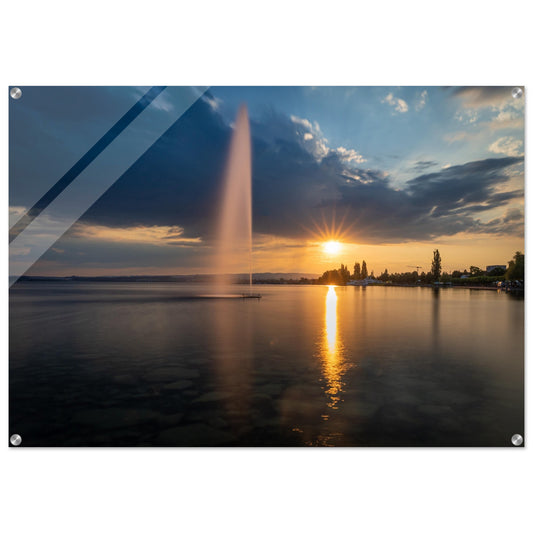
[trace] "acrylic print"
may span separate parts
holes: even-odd
[[[10,235],[9,435],[12,446],[284,447],[289,446],[524,446],[524,87],[26,87],[10,88]]]

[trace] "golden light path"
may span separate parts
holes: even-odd
[[[337,351],[337,297],[334,286],[329,286],[326,298],[326,340],[329,355],[335,356]]]
[[[326,297],[325,316],[325,327],[323,343],[321,354],[323,365],[323,371],[327,384],[326,393],[329,397],[328,408],[337,409],[336,404],[340,401],[339,394],[342,390],[343,384],[342,378],[345,371],[344,364],[344,359],[342,353],[342,344],[338,337],[337,312],[337,295],[335,290],[335,286],[329,286]]]

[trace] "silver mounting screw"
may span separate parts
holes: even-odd
[[[12,98],[16,100],[21,98],[22,94],[22,90],[21,89],[17,87],[13,87],[10,91],[10,95]]]
[[[512,97],[516,99],[518,99],[522,97],[523,93],[523,91],[521,87],[516,87],[512,89]]]
[[[520,446],[523,442],[523,437],[519,434],[514,434],[511,439],[512,444],[515,446]]]
[[[14,446],[18,446],[21,444],[22,440],[21,436],[18,434],[12,434],[10,438],[10,443]]]

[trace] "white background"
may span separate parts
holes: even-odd
[[[206,0],[185,6],[178,2],[93,0],[89,2],[10,0],[0,10],[0,73],[4,94],[1,108],[2,199],[7,229],[7,117],[8,85],[155,85],[159,84],[406,85],[531,85],[532,67],[527,51],[532,49],[531,17],[525,1],[368,1],[362,4],[329,0],[248,2]],[[0,523],[4,531],[94,532],[99,531],[308,531],[356,529],[362,531],[457,532],[530,531],[532,449],[228,449],[109,449],[105,450],[8,448],[7,238],[2,250],[1,382]],[[529,408],[526,427],[530,426]]]

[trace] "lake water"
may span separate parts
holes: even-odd
[[[258,285],[253,289],[263,295],[262,300],[197,298],[212,292],[207,286],[172,283],[19,282],[10,289],[10,434],[19,433],[27,446],[509,446],[511,435],[524,432],[524,301],[509,294],[486,290],[379,287],[349,287]]]

